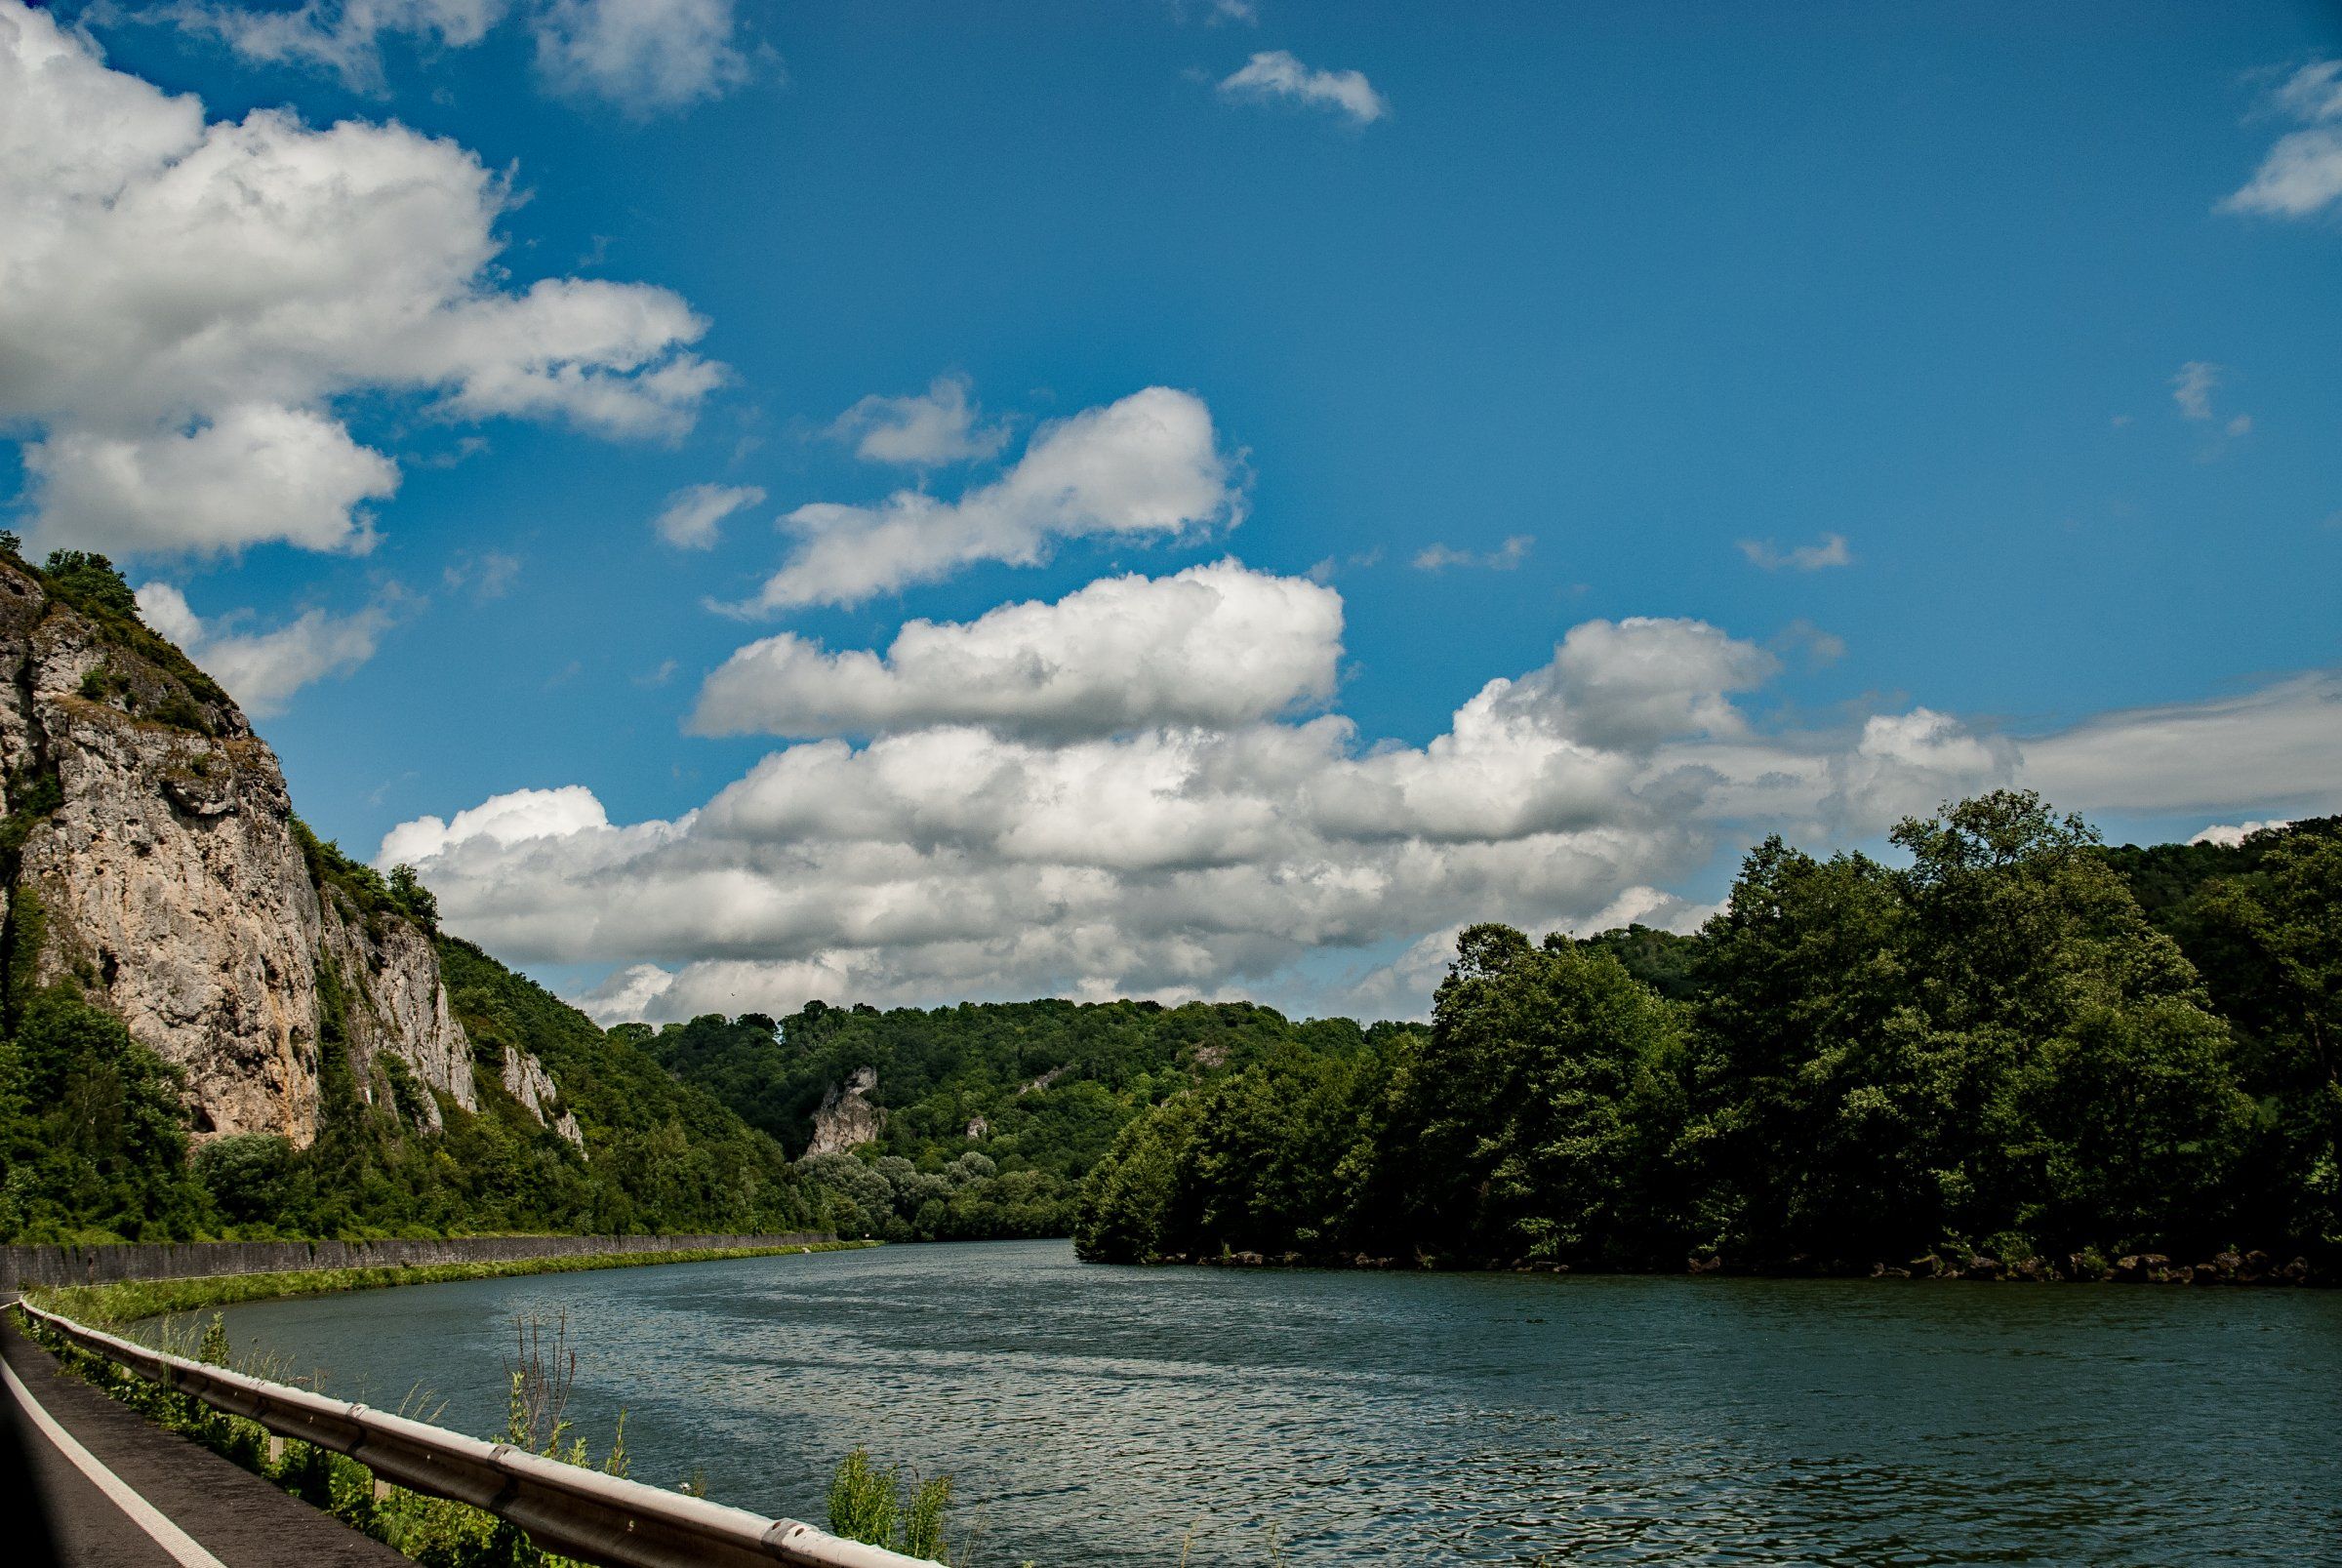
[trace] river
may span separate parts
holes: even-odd
[[[329,1391],[393,1408],[420,1385],[450,1426],[487,1436],[501,1429],[514,1317],[566,1316],[579,1360],[571,1413],[598,1454],[622,1406],[636,1478],[668,1485],[699,1468],[713,1499],[823,1524],[827,1476],[848,1448],[955,1479],[959,1534],[976,1529],[978,1561],[1064,1567],[1147,1563],[1221,1563],[1410,1561],[1971,1563],[2342,1562],[2342,1293],[2273,1290],[1139,1268],[1083,1266],[1056,1241],[932,1245],[414,1287],[231,1308],[230,1337],[325,1375]]]

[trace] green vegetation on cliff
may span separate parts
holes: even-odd
[[[2331,1268],[2342,1256],[2342,1094],[2335,1047],[2342,1002],[2342,823],[2302,824],[2233,850],[2106,851],[2080,820],[2056,817],[2032,796],[2004,791],[1898,827],[1904,866],[1849,853],[1822,862],[1771,839],[1749,854],[1727,907],[1693,940],[1629,933],[1536,943],[1503,925],[1466,930],[1428,1034],[1390,1033],[1364,1051],[1265,1061],[1176,1097],[1132,1123],[1085,1183],[1077,1239],[1086,1257],[1117,1261],[1241,1251],[1329,1259],[1363,1255],[1462,1264],[1681,1268],[1688,1257],[1740,1267],[1898,1265],[1930,1252],[2050,1261],[2088,1272],[2107,1255],[2265,1249]]]

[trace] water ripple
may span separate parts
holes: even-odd
[[[327,1369],[349,1393],[431,1383],[453,1425],[485,1432],[501,1422],[504,1354],[513,1315],[567,1311],[581,1347],[577,1418],[599,1440],[623,1405],[638,1476],[665,1484],[700,1467],[718,1499],[819,1521],[828,1470],[848,1447],[957,1478],[962,1526],[980,1528],[983,1561],[1083,1565],[1191,1563],[1406,1561],[1838,1564],[2342,1562],[2342,1296],[2310,1293],[1097,1268],[1075,1265],[1063,1242],[941,1246],[445,1285],[234,1308],[230,1333]]]

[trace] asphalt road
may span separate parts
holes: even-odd
[[[0,1314],[0,1358],[16,1381],[0,1390],[0,1476],[10,1505],[0,1508],[0,1554],[14,1568],[55,1563],[74,1568],[392,1568],[408,1560],[183,1437],[158,1427],[67,1373],[23,1335],[13,1313]],[[24,1406],[27,1395],[113,1486],[91,1476]]]

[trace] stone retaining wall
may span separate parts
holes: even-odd
[[[781,1235],[741,1234],[469,1237],[417,1240],[155,1243],[86,1246],[14,1245],[0,1247],[0,1291],[212,1275],[486,1262],[682,1250],[768,1248],[813,1244],[836,1239],[826,1232]]]

